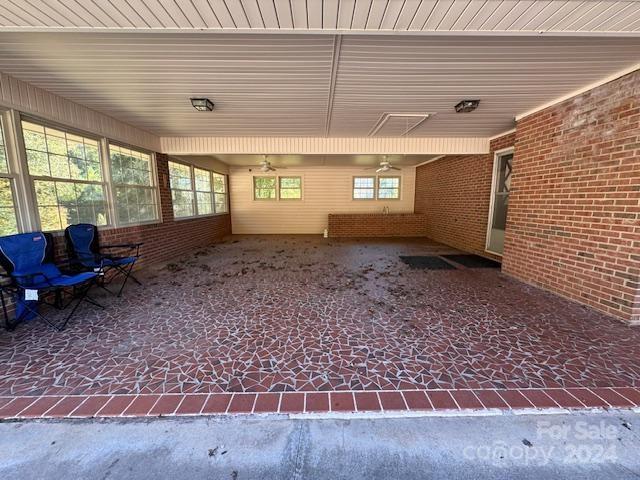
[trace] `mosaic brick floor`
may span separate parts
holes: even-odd
[[[56,399],[84,402],[88,394],[106,402],[118,397],[121,403],[135,399],[157,402],[161,398],[208,398],[200,394],[235,393],[254,409],[258,398],[279,403],[294,392],[349,392],[354,402],[359,391],[375,392],[377,399],[393,391],[495,391],[525,389],[545,391],[612,391],[604,387],[640,387],[640,331],[583,307],[514,280],[493,269],[413,270],[399,260],[399,255],[420,255],[456,252],[425,240],[338,241],[306,236],[235,237],[172,263],[149,268],[138,275],[146,286],[129,286],[121,300],[95,293],[107,308],[104,312],[87,307],[59,334],[39,321],[22,325],[13,332],[0,331],[0,402],[43,396],[44,406]],[[268,392],[286,395],[249,395]]]

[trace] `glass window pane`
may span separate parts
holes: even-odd
[[[172,190],[172,199],[174,214],[175,217],[185,217],[194,216],[193,193],[192,191]]]
[[[122,225],[153,221],[158,219],[156,203],[156,188],[152,179],[152,174],[151,156],[146,153],[111,144],[109,148],[109,154],[111,174],[114,185],[115,197],[115,208],[118,223]],[[92,146],[86,146],[87,152],[91,150]],[[91,168],[88,172],[91,176]]]
[[[2,124],[0,121],[0,173],[8,173],[8,164],[5,144]]]
[[[0,236],[8,235],[18,233],[17,222],[14,200],[11,185],[11,180],[4,178],[0,178]]]
[[[290,199],[302,199],[302,186],[301,177],[279,177],[280,187],[280,198],[285,200]]]
[[[209,171],[196,168],[194,169],[196,188],[197,191],[210,192],[212,191],[211,178],[211,174]]]
[[[213,197],[212,193],[202,192],[197,192],[197,206],[199,215],[207,215],[213,213]]]
[[[354,177],[353,182],[353,199],[375,199],[375,177]]]
[[[57,178],[102,181],[102,176],[97,141],[78,135],[24,121],[22,125],[23,137],[26,150],[29,173],[34,176],[51,176]]]
[[[84,222],[99,225],[106,225],[108,221],[104,189],[104,185],[70,182],[36,180],[34,183],[41,225],[42,230],[60,230],[73,223]]]
[[[378,199],[400,199],[400,177],[378,177]]]
[[[276,177],[254,177],[254,198],[257,200],[270,200],[276,198]]]
[[[225,194],[221,194],[215,193],[214,196],[215,208],[215,212],[218,213],[225,213],[228,211],[227,204],[227,195]]]
[[[129,149],[112,144],[109,146],[111,171],[113,182],[120,184],[126,184],[148,186],[152,186],[151,175],[151,156],[146,153]],[[88,160],[93,154],[93,147],[87,146]]]
[[[214,192],[219,193],[225,193],[226,191],[226,183],[225,179],[226,179],[225,175],[217,174],[218,173],[213,173],[213,182]]]
[[[49,162],[47,153],[31,150],[26,150],[28,168],[30,175],[37,176],[50,176],[51,174],[49,167]]]

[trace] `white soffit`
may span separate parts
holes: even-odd
[[[410,167],[437,158],[433,155],[372,155],[297,155],[288,154],[284,155],[268,155],[266,159],[275,167],[306,167],[313,166],[352,167],[356,166],[367,167],[378,167],[381,161],[386,160],[399,167]],[[219,154],[208,158],[216,159],[230,166],[259,166],[265,155]],[[182,156],[181,158],[188,161],[193,156]]]
[[[364,35],[332,36],[328,35],[71,33],[0,33],[0,71],[154,134],[167,137],[367,137],[384,113],[434,114],[408,133],[407,137],[489,137],[513,128],[516,116],[639,63],[640,38],[501,37]],[[189,97],[209,97],[216,105],[214,112],[197,112],[190,106]],[[480,108],[468,114],[455,114],[454,105],[464,98],[481,99]],[[392,129],[377,136],[403,135],[403,129]]]
[[[409,155],[479,154],[489,153],[489,140],[485,138],[455,137],[406,137],[384,138],[373,137],[355,138],[289,137],[163,137],[160,139],[162,152],[177,155],[199,155],[222,154],[257,155],[267,154],[284,155],[290,154],[301,155],[373,155],[386,154]]]
[[[0,3],[0,28],[28,31],[68,30],[73,31],[175,31],[302,32],[355,33],[359,32],[430,33],[499,33],[537,35],[543,32],[553,34],[637,34],[640,30],[640,4],[634,0],[619,1],[609,0],[366,0],[36,0],[7,0]]]

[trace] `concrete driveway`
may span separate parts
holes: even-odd
[[[640,475],[640,413],[624,412],[581,413],[550,415],[506,415],[488,416],[365,418],[356,416],[340,418],[294,418],[267,416],[206,417],[151,419],[8,422],[0,424],[0,478],[43,479],[225,479],[421,479],[438,478],[500,479],[525,478],[583,479],[598,478],[637,479]]]

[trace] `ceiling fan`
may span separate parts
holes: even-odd
[[[387,156],[385,155],[380,163],[378,168],[376,169],[376,173],[383,173],[387,172],[391,170],[400,170],[402,169],[391,165],[390,161],[388,159],[387,161]]]
[[[263,155],[263,159],[261,163],[260,164],[260,169],[263,173],[267,173],[272,171],[276,171],[276,167],[275,169],[268,160],[267,155]]]

